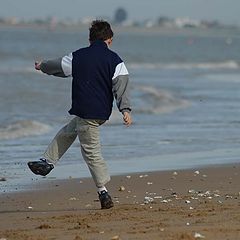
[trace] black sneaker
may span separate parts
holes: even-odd
[[[46,176],[54,167],[54,165],[52,164],[46,163],[48,162],[44,159],[42,159],[39,161],[28,162],[28,166],[33,173],[37,175],[39,175]]]
[[[114,205],[112,201],[111,197],[108,193],[107,191],[101,191],[101,193],[98,193],[100,202],[101,202],[101,208],[104,209],[108,209],[113,207]]]

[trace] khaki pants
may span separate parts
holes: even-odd
[[[101,187],[111,180],[110,178],[106,164],[102,156],[101,152],[100,139],[99,126],[106,122],[102,120],[89,120],[75,117],[65,126],[59,131],[53,140],[49,145],[46,151],[43,156],[45,158],[51,163],[55,164],[59,160],[72,144],[78,135],[80,143],[82,155],[87,164],[92,176],[95,183],[97,187]]]

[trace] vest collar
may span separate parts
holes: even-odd
[[[95,40],[97,41],[92,42],[90,46],[100,46],[108,48],[106,47],[108,47],[106,43],[104,41],[100,40]]]

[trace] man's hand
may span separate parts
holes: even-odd
[[[126,112],[124,112],[123,115],[123,119],[124,123],[126,126],[130,126],[132,123],[132,119],[130,113]]]
[[[40,70],[40,68],[41,62],[37,62],[36,60],[35,64],[35,68],[36,70]]]

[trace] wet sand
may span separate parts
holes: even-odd
[[[136,239],[190,240],[195,239],[229,239],[236,240],[240,238],[240,163],[231,165],[213,166],[201,169],[182,170],[133,174],[129,174],[122,176],[114,176],[107,187],[114,201],[115,207],[107,210],[101,210],[95,187],[91,179],[74,179],[46,181],[44,185],[34,185],[35,190],[16,193],[4,193],[0,195],[0,239],[15,240],[59,240]]]

